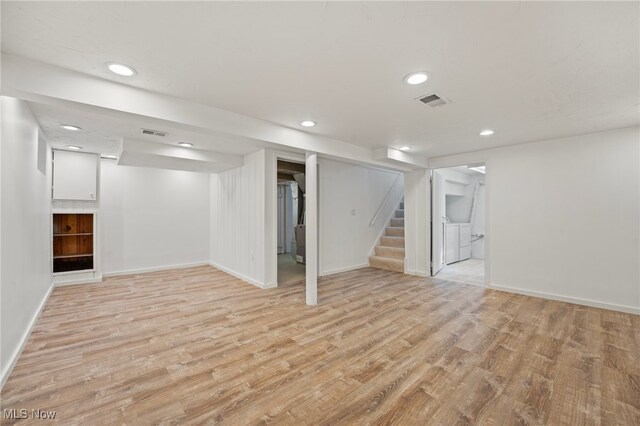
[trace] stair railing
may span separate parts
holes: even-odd
[[[385,198],[377,210],[375,214],[369,224],[369,227],[373,226],[373,225],[377,219],[381,212],[383,208],[387,203],[393,192],[400,177],[399,173],[395,179],[392,185]]]

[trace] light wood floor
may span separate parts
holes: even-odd
[[[55,288],[20,359],[2,392],[2,408],[56,410],[59,423],[84,425],[173,423],[184,424],[363,424],[442,425],[465,424],[640,424],[640,316],[631,315],[488,290],[463,284],[417,278],[370,268],[321,279],[318,307],[306,307],[301,284],[263,291],[208,266],[109,279],[100,284]]]

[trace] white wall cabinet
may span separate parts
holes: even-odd
[[[445,225],[445,263],[449,264],[468,259],[471,257],[471,227],[470,223],[451,223]]]
[[[444,244],[445,248],[445,263],[448,264],[453,263],[459,261],[459,224],[445,224],[445,240]]]
[[[53,200],[74,200],[95,201],[97,197],[98,154],[72,152],[68,151],[54,150],[53,155]]]

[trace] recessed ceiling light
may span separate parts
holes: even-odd
[[[414,85],[420,84],[426,82],[428,79],[428,74],[425,72],[418,72],[407,75],[404,79],[404,80],[407,84]]]
[[[313,121],[309,120],[305,120],[305,121],[300,122],[300,125],[304,127],[313,127],[317,124]]]
[[[411,147],[409,146],[403,146],[398,149],[402,151],[407,151],[411,149]]]
[[[74,125],[66,124],[62,124],[58,127],[65,129],[66,130],[75,131],[79,131],[82,129],[79,127]]]
[[[489,136],[495,133],[494,132],[494,131],[490,129],[486,129],[480,132],[481,137],[482,136]]]
[[[101,156],[101,158],[108,159],[116,159],[118,158],[114,155],[110,154],[105,154]]]
[[[179,142],[178,145],[184,147],[193,147],[193,144],[192,143],[184,142]]]
[[[118,75],[123,76],[132,76],[136,74],[136,72],[133,68],[123,64],[115,63],[108,63],[107,66],[110,71]]]
[[[83,148],[79,146],[73,145],[67,145],[67,148],[71,150],[82,150]]]

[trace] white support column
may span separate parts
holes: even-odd
[[[405,200],[405,273],[420,276],[430,276],[430,246],[431,242],[430,229],[430,191],[429,170],[423,169],[404,173]]]
[[[306,305],[317,305],[318,251],[318,184],[317,153],[306,152],[306,158],[305,183],[306,190],[305,197],[305,221],[306,229],[305,233],[306,239],[305,255],[306,259]]]

